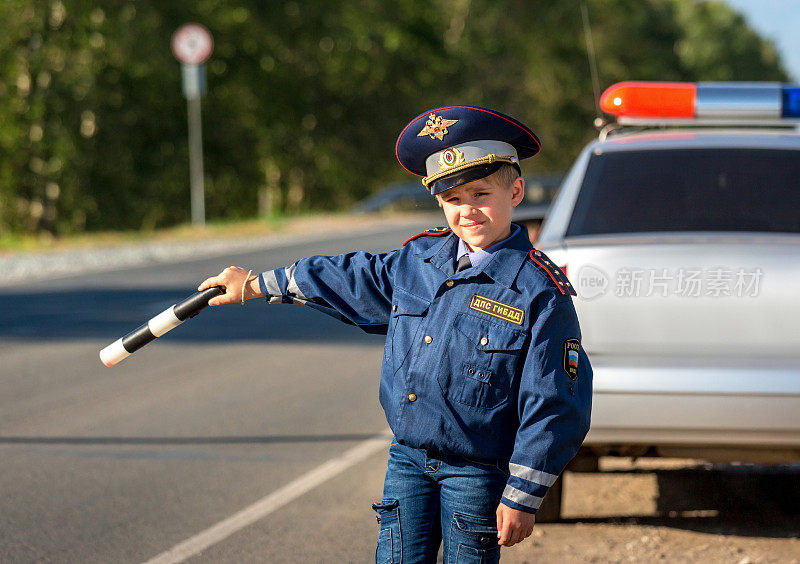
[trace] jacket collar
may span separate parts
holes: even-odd
[[[427,249],[415,255],[424,260],[428,260],[449,278],[458,279],[478,276],[484,273],[507,288],[511,287],[529,251],[533,248],[528,237],[528,232],[523,224],[517,233],[507,241],[503,247],[493,253],[491,258],[481,265],[455,274],[456,257],[455,256],[458,245],[458,239],[455,234],[451,233]]]

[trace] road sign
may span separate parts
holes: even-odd
[[[205,92],[205,62],[210,56],[213,50],[213,40],[210,31],[200,24],[188,23],[177,29],[172,36],[171,46],[174,56],[182,63],[183,91],[187,99],[188,112],[191,209],[192,224],[204,225],[205,219],[203,165],[200,98]]]
[[[182,82],[183,95],[189,100],[198,99],[206,94],[206,78],[205,65],[191,65],[181,64]]]
[[[188,65],[198,65],[204,63],[210,56],[213,50],[213,40],[211,34],[208,29],[199,24],[193,23],[189,23],[182,26],[176,30],[172,37],[171,44],[172,51],[175,57],[182,63]]]

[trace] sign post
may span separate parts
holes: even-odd
[[[200,98],[206,93],[205,63],[213,51],[213,40],[211,34],[204,26],[192,22],[179,27],[172,36],[171,46],[173,54],[181,63],[183,94],[187,98],[191,200],[191,216],[193,225],[205,225],[205,218],[201,112]]]

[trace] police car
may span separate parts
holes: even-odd
[[[578,156],[543,224],[537,245],[565,270],[579,294],[575,299],[586,350],[594,367],[594,397],[591,429],[583,447],[583,455],[691,457],[714,461],[791,462],[800,459],[800,87],[769,83],[673,83],[623,82],[606,89],[600,107],[616,119]],[[548,500],[551,512],[558,499]]]

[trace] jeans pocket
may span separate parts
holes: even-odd
[[[377,548],[376,549],[376,564],[398,564],[402,562],[402,541],[399,514],[399,501],[395,499],[384,499],[379,503],[373,503],[372,508],[378,513],[380,525]]]
[[[476,549],[460,543],[454,562],[458,564],[494,564],[499,562],[500,556],[500,546],[489,549]]]
[[[474,516],[454,511],[450,531],[448,559],[451,563],[466,564],[486,564],[499,562],[500,550],[498,543],[496,522],[496,518]]]

